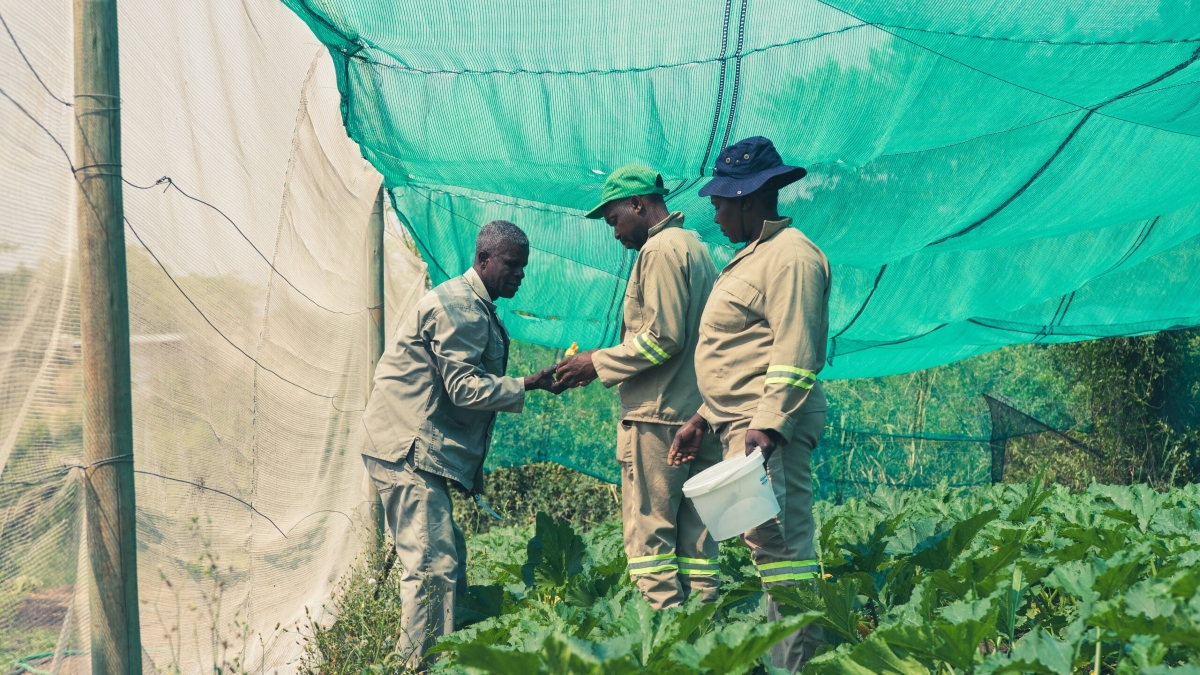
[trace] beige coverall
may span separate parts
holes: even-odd
[[[607,388],[618,384],[622,410],[617,442],[617,458],[622,467],[622,503],[625,547],[631,575],[644,596],[657,609],[681,604],[691,592],[700,592],[709,601],[716,599],[718,581],[717,548],[689,500],[682,498],[682,484],[691,476],[720,460],[720,447],[714,437],[703,445],[695,461],[685,467],[667,465],[668,451],[676,431],[702,404],[697,388],[694,355],[700,318],[717,272],[709,254],[694,234],[682,228],[683,215],[677,212],[653,227],[632,269],[624,301],[622,344],[593,353],[592,360],[601,381]]]
[[[765,222],[760,238],[739,252],[719,275],[703,315],[695,358],[699,389],[705,401],[699,412],[721,438],[726,458],[743,454],[746,429],[775,430],[787,441],[774,451],[766,468],[782,510],[775,518],[743,535],[764,585],[791,584],[814,578],[819,570],[814,551],[810,454],[822,435],[827,403],[817,376],[825,362],[831,274],[828,262],[822,251],[800,231],[790,227],[791,219]],[[809,626],[787,638],[770,650],[773,666],[796,672],[813,654],[823,637],[818,627]],[[771,620],[779,617],[777,604],[771,600],[767,613]]]
[[[463,534],[453,520],[449,481],[453,481],[472,493],[482,492],[483,468],[497,411],[522,412],[525,392],[522,379],[504,376],[510,340],[482,281],[473,269],[441,284],[424,296],[378,362],[373,391],[362,419],[361,454],[385,506],[386,518],[396,546],[401,572],[402,632],[396,648],[414,668],[439,636],[453,631],[455,598],[466,589],[466,552]]]

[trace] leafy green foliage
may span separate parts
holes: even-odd
[[[571,577],[578,575],[583,570],[584,542],[565,519],[556,519],[542,512],[537,514],[536,533],[527,546],[528,560],[521,570],[524,582],[529,587],[543,593],[556,593],[564,589]]]
[[[581,536],[563,520],[540,514],[536,527],[498,529],[469,538],[472,586],[459,603],[459,614],[471,624],[439,641],[435,671],[450,673],[652,673],[656,674],[775,673],[764,657],[770,646],[809,623],[823,628],[827,642],[803,672],[824,674],[1035,673],[1078,675],[1092,672],[1098,658],[1101,673],[1187,673],[1188,664],[1200,661],[1200,487],[1195,485],[1160,493],[1142,488],[1096,486],[1074,495],[1060,485],[1046,489],[1037,475],[1025,484],[963,490],[944,488],[903,492],[881,487],[868,499],[817,503],[819,556],[826,577],[809,584],[761,589],[744,544],[722,543],[720,601],[706,606],[695,597],[682,606],[653,612],[626,575],[619,523],[605,524]],[[401,661],[388,655],[385,641],[399,626],[391,589],[379,596],[379,618],[370,614],[370,596],[357,592],[365,571],[346,585],[330,640],[318,634],[314,657],[324,649],[342,649],[317,669],[328,675],[399,672]],[[782,620],[767,622],[766,599],[778,601]],[[345,645],[360,645],[361,657],[347,658]]]
[[[455,520],[468,536],[486,532],[495,527],[533,524],[539,511],[551,512],[568,521],[578,530],[586,530],[621,517],[617,486],[558,464],[540,462],[526,465],[497,468],[486,473],[484,498],[489,505],[503,516],[504,522],[498,521],[478,507],[472,500],[456,491],[452,492]]]

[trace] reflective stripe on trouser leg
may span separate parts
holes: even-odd
[[[756,565],[761,580],[764,585],[782,583],[780,582],[809,580],[815,578],[820,569],[816,560],[803,560],[801,561],[783,561]]]
[[[680,557],[679,560],[679,574],[687,576],[711,576],[719,574],[719,567],[717,559],[707,559],[685,558]]]
[[[811,453],[819,441],[824,428],[825,411],[801,414],[797,420],[789,441],[774,452],[767,464],[768,476],[781,508],[777,516],[746,533],[742,540],[752,549],[752,558],[760,569],[773,563],[786,562],[787,566],[766,570],[767,574],[787,568],[786,574],[806,574],[795,570],[799,563],[815,560],[813,541],[814,525],[812,510]],[[816,649],[823,641],[823,633],[819,626],[809,625],[788,636],[770,649],[771,665],[795,673],[814,655]],[[725,457],[743,456],[745,448],[745,435],[750,419],[724,424],[720,430]],[[772,598],[768,602],[768,619],[779,617],[778,604]],[[769,583],[786,585],[800,583],[800,579],[781,579]],[[769,581],[764,574],[764,584]]]
[[[624,546],[629,562],[629,572],[639,590],[653,608],[660,609],[682,604],[684,593],[678,573],[677,546],[677,518],[682,500],[682,486],[689,476],[688,466],[672,467],[666,463],[667,452],[677,426],[637,421],[623,421],[618,428],[617,456],[622,468],[622,506]],[[700,557],[688,549],[689,557]]]
[[[680,561],[679,581],[685,599],[694,594],[700,595],[704,602],[717,602],[720,580],[717,568],[719,549],[696,510],[693,501],[684,497],[681,502],[678,513],[677,540],[677,551]],[[721,446],[719,436],[708,432],[703,438],[700,449],[690,465],[689,477],[694,476],[721,461]]]
[[[677,557],[673,554],[662,554],[629,559],[628,569],[631,577],[635,577],[655,572],[674,571],[679,569]]]

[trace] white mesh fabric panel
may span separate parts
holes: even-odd
[[[213,664],[241,659],[247,668],[292,671],[300,651],[295,634],[281,631],[304,619],[306,606],[319,616],[332,586],[361,548],[364,481],[355,436],[367,393],[367,225],[381,178],[345,135],[331,60],[305,26],[282,5],[221,0],[173,5],[126,0],[120,3],[122,125],[129,282],[142,637],[146,669],[210,672]],[[12,34],[0,38],[0,280],[0,625],[2,656],[58,673],[88,672],[85,572],[80,481],[80,380],[74,184],[67,156],[72,138],[71,4],[1,1],[0,12]],[[389,225],[387,300],[389,326],[425,291],[424,267]]]

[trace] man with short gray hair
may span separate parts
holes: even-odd
[[[522,412],[526,391],[540,389],[557,393],[563,389],[553,382],[554,366],[523,378],[506,377],[509,337],[494,308],[496,299],[513,297],[521,285],[529,255],[528,239],[518,226],[506,221],[491,221],[477,235],[474,265],[464,273],[431,289],[404,322],[378,363],[371,397],[362,418],[361,451],[368,472],[382,498],[401,567],[402,631],[396,647],[412,668],[422,668],[422,657],[439,637],[454,630],[455,596],[466,591],[466,549],[463,534],[453,520],[450,486],[477,496],[483,492],[483,468],[497,412]]]

